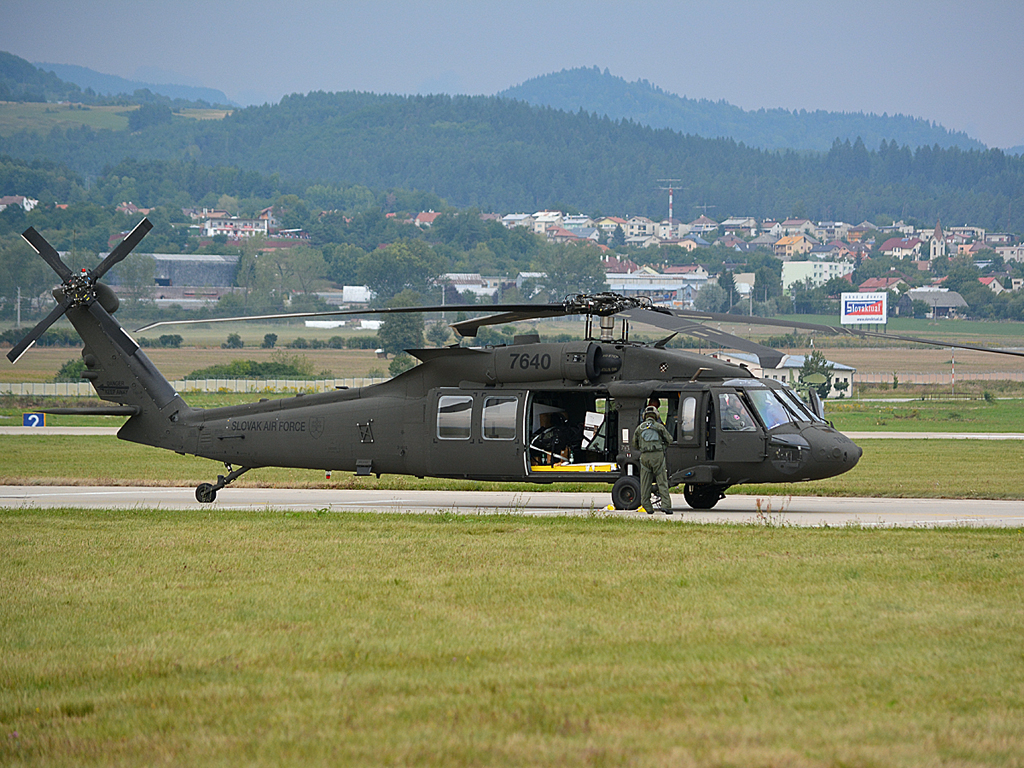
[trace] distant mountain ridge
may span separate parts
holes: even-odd
[[[984,144],[962,132],[952,131],[928,120],[902,115],[884,115],[777,109],[747,111],[723,101],[697,100],[669,93],[644,80],[631,82],[595,67],[574,68],[530,79],[496,95],[569,112],[587,111],[616,120],[628,120],[654,128],[663,128],[707,138],[730,138],[751,147],[772,150],[790,149],[827,152],[836,139],[854,141],[859,137],[869,149],[877,148],[883,140],[912,148],[924,146],[985,150]]]
[[[82,89],[91,88],[97,95],[115,96],[121,94],[132,94],[137,90],[145,89],[172,99],[179,99],[189,101],[203,101],[212,105],[239,106],[232,103],[222,91],[216,89],[203,87],[171,84],[158,84],[129,80],[118,76],[101,73],[83,66],[37,62],[35,66],[44,71],[52,72],[60,79],[77,85]]]

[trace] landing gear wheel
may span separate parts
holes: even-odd
[[[685,484],[683,488],[684,499],[691,508],[701,510],[707,510],[711,509],[716,505],[718,501],[725,497],[723,486],[703,484],[702,485],[694,484]]]
[[[214,485],[207,483],[202,483],[195,489],[195,496],[198,502],[203,503],[212,503],[216,499],[217,490]]]
[[[617,509],[635,510],[639,507],[640,501],[640,484],[638,479],[634,476],[621,476],[614,484],[611,493],[613,506]]]

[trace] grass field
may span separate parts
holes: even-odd
[[[771,495],[868,496],[878,497],[1024,499],[1019,470],[1024,463],[1024,441],[894,440],[858,440],[865,454],[855,469],[832,479],[803,483],[737,486],[728,493]],[[111,436],[44,436],[0,435],[0,485],[139,485],[190,486],[213,479],[224,470],[219,463],[120,441]],[[489,483],[399,476],[359,477],[347,472],[334,472],[329,482],[320,471],[261,467],[246,474],[234,484],[241,487],[307,487],[347,489],[491,490],[524,491],[536,490],[607,491],[606,485]]]
[[[647,520],[327,514],[321,513],[0,511],[0,622],[0,765],[523,765],[1021,766],[1024,742],[1024,612],[1024,536],[1020,531],[807,529],[647,525]]]
[[[0,137],[6,137],[25,129],[40,133],[47,133],[56,127],[71,127],[86,126],[97,129],[126,130],[128,126],[128,113],[136,109],[137,105],[95,106],[63,103],[59,104],[14,102],[0,102]],[[178,112],[184,118],[200,120],[223,119],[231,110],[215,109],[185,109]]]

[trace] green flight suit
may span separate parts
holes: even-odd
[[[671,435],[658,418],[647,417],[635,430],[631,442],[633,447],[641,451],[640,466],[641,505],[649,513],[653,512],[652,501],[652,482],[656,482],[663,510],[670,511],[671,507],[665,450],[671,442]],[[641,444],[640,434],[645,429],[652,429],[658,433],[661,444],[656,450],[644,449]]]

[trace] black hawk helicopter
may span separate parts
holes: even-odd
[[[712,509],[731,485],[818,480],[847,472],[856,465],[863,451],[825,420],[820,402],[812,392],[810,405],[781,383],[757,378],[744,366],[665,346],[670,337],[653,344],[629,342],[629,323],[642,323],[676,333],[684,333],[756,354],[765,368],[781,361],[781,352],[701,324],[708,321],[736,322],[735,316],[662,309],[648,300],[607,293],[573,296],[558,304],[491,305],[496,314],[452,324],[459,334],[473,337],[483,325],[574,315],[586,317],[585,340],[543,344],[536,334],[515,336],[512,345],[409,350],[422,363],[382,384],[210,409],[189,407],[115,318],[118,296],[99,279],[133,250],[153,225],[145,219],[93,269],[74,272],[32,227],[22,235],[62,279],[53,293],[58,305],[7,354],[13,364],[61,315],[66,315],[84,342],[85,373],[100,398],[114,405],[46,412],[128,416],[117,435],[121,439],[224,462],[228,473],[195,488],[198,502],[213,503],[219,491],[250,469],[269,466],[352,471],[359,475],[395,474],[495,481],[610,483],[613,507],[630,510],[640,506],[639,457],[629,440],[651,398],[667,405],[665,423],[673,438],[666,455],[671,486],[682,485],[685,501],[695,509]],[[450,306],[278,314],[259,319],[452,310]],[[758,318],[743,320],[830,333],[882,334]],[[889,338],[1023,355],[1017,352],[884,335]],[[220,322],[250,318],[225,318],[197,322]]]

